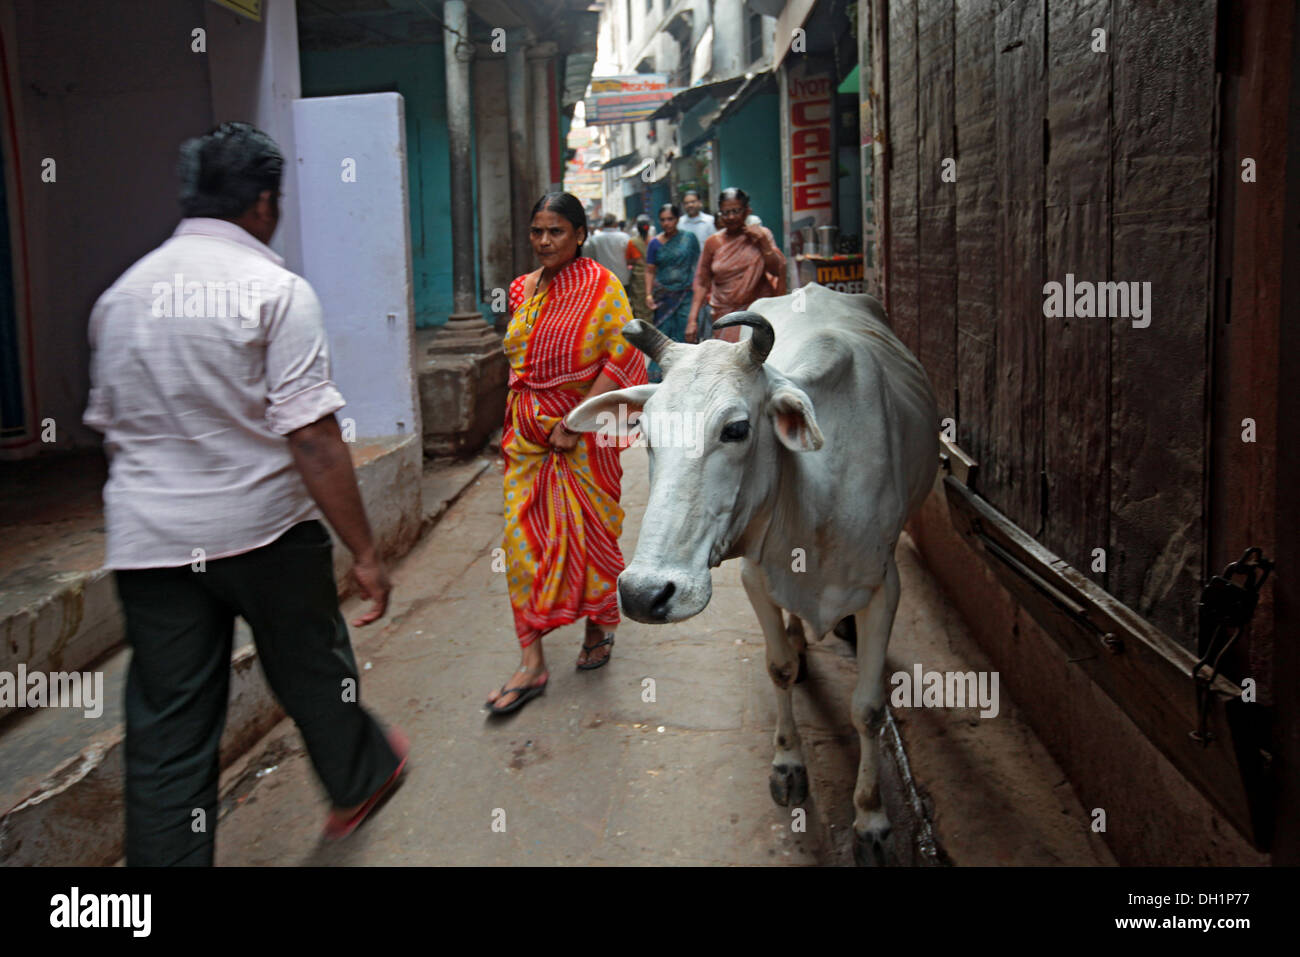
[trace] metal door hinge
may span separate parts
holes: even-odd
[[[1215,737],[1207,728],[1210,688],[1219,672],[1221,660],[1241,632],[1249,623],[1256,609],[1260,590],[1274,567],[1273,563],[1264,557],[1260,547],[1247,548],[1239,561],[1228,564],[1222,575],[1213,577],[1203,589],[1199,604],[1198,660],[1192,671],[1197,704],[1198,726],[1189,736],[1206,748]],[[1242,584],[1234,581],[1234,577],[1242,577]]]

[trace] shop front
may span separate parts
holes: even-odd
[[[782,153],[783,207],[790,288],[797,288],[815,282],[846,292],[867,291],[862,239],[863,218],[859,120],[860,113],[855,44],[845,20],[845,6],[836,2],[817,5],[804,25],[806,42],[785,52],[778,72],[783,149]]]

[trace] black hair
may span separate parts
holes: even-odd
[[[659,208],[657,215],[661,215],[665,210],[670,211],[674,218],[681,219],[681,212],[679,207],[674,204],[666,203]]]
[[[278,199],[285,159],[275,142],[265,133],[244,122],[226,122],[204,135],[187,140],[181,147],[178,168],[180,187],[179,199],[184,217],[236,218],[248,210],[267,189]]]
[[[565,192],[552,192],[542,196],[533,207],[529,219],[530,224],[538,212],[545,211],[557,213],[572,224],[575,230],[582,229],[584,233],[584,240],[578,244],[576,255],[582,256],[582,247],[589,233],[587,217],[582,202],[572,194]]]
[[[750,208],[750,199],[748,195],[744,190],[737,187],[731,187],[722,190],[719,197],[719,207],[723,201],[732,200],[737,200],[741,202],[745,208]]]

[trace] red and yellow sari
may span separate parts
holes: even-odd
[[[620,506],[621,448],[586,432],[573,450],[564,454],[550,447],[549,436],[556,423],[580,402],[602,371],[622,387],[646,383],[646,358],[622,337],[622,328],[632,319],[625,290],[613,273],[590,258],[577,257],[559,271],[545,292],[524,300],[527,275],[516,278],[508,291],[511,317],[504,344],[510,364],[510,387],[503,433],[505,542],[509,593],[519,641],[525,647],[552,630],[585,617],[607,629],[619,623],[615,582],[625,563],[618,544],[624,514]]]

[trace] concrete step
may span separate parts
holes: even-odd
[[[8,463],[0,471],[0,671],[15,675],[20,664],[29,672],[82,671],[122,643],[123,627],[112,574],[103,568],[105,535],[101,495],[108,468],[102,454],[77,452]],[[408,435],[354,445],[351,450],[359,484],[381,550],[387,555],[405,554],[423,529],[419,480],[422,458],[418,438]],[[335,573],[343,594],[348,590],[346,550],[335,547]],[[0,708],[0,725],[17,714],[14,709]]]
[[[0,722],[0,808],[8,809],[0,819],[0,865],[103,865],[117,860],[122,854],[123,728],[121,711],[129,651],[120,645],[120,623],[117,643],[93,662],[65,663],[64,669],[90,670],[103,675],[103,712],[91,719],[78,710],[51,708],[16,711]],[[414,436],[399,442],[353,449],[358,478],[371,522],[387,561],[396,561],[436,522],[450,504],[494,462],[491,456],[455,462],[439,462],[417,474],[421,446]],[[265,684],[247,625],[238,621],[227,724],[222,741],[222,767],[229,766],[284,717]],[[349,554],[336,543],[336,577],[343,583],[349,564]],[[116,593],[110,596],[116,612]]]
[[[42,456],[31,460],[7,463],[0,470],[0,671],[15,675],[19,664],[40,672],[80,670],[103,656],[121,640],[121,620],[111,573],[103,570],[104,536],[101,493],[108,467],[102,454],[97,451]],[[8,709],[0,709],[0,722],[11,716]]]

